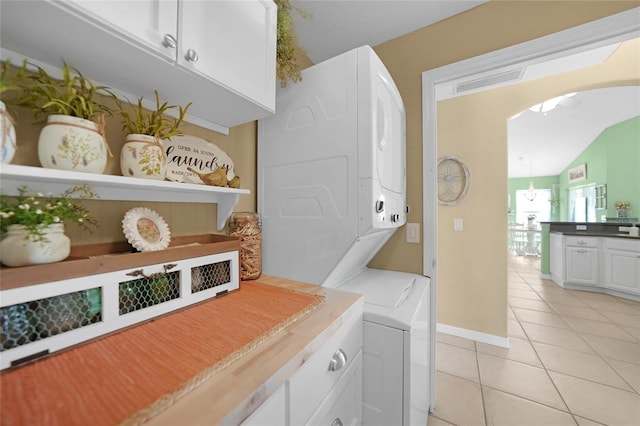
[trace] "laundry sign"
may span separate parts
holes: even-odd
[[[227,171],[227,179],[231,180],[235,175],[234,165],[231,159],[224,151],[214,144],[204,139],[195,136],[185,135],[177,135],[162,141],[167,158],[166,179],[177,182],[203,184],[203,181],[194,173],[188,170],[190,168],[198,171],[202,173],[211,173],[219,167],[224,167]]]

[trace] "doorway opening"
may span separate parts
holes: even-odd
[[[638,37],[640,32],[640,24],[637,18],[637,8],[557,33],[477,57],[424,72],[422,78],[423,119],[422,123],[423,135],[423,231],[424,250],[423,265],[424,274],[431,277],[433,283],[431,296],[432,312],[436,313],[437,263],[436,259],[437,247],[438,211],[437,194],[437,105],[438,93],[442,88],[455,82],[480,80],[514,69],[565,57]],[[508,345],[508,339],[496,339],[486,343]],[[477,90],[490,90],[500,86],[492,85]],[[505,246],[507,230],[505,225]],[[482,336],[477,340],[482,341]]]

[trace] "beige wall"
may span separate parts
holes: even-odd
[[[509,95],[475,94],[471,105],[461,98],[438,103],[438,155],[457,155],[466,161],[472,177],[469,194],[462,203],[453,207],[440,206],[438,210],[438,293],[437,322],[503,337],[507,335],[506,195],[507,191],[507,118],[533,102],[528,99],[506,105]],[[638,6],[638,2],[590,2],[493,1],[444,21],[375,47],[399,88],[407,110],[407,151],[409,222],[422,222],[422,98],[421,75],[425,71],[530,40]],[[404,230],[400,230],[371,262],[372,267],[422,273],[423,246],[404,243]],[[453,232],[453,217],[464,219],[464,232]],[[539,101],[549,97],[541,92]]]

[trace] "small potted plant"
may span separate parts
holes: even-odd
[[[28,63],[36,69],[26,74],[19,84],[21,92],[15,103],[33,110],[38,123],[47,121],[39,136],[38,147],[38,156],[42,167],[97,173],[104,173],[107,161],[107,156],[111,154],[105,138],[105,114],[110,114],[109,108],[99,102],[98,95],[110,95],[109,89],[104,86],[96,86],[76,69],[64,62],[62,69],[62,80],[55,80],[44,68]]]
[[[617,217],[620,218],[624,218],[628,217],[628,210],[629,210],[631,206],[630,202],[626,201],[616,201],[614,204],[614,208],[616,209]]]
[[[143,98],[138,98],[137,105],[130,105],[113,96],[117,106],[116,114],[123,119],[123,130],[127,132],[126,141],[121,150],[120,165],[123,176],[130,176],[161,180],[165,178],[166,164],[166,156],[161,140],[180,134],[180,128],[191,102],[185,106],[170,105],[166,102],[161,103],[157,91],[155,91],[155,98],[156,104],[154,110],[149,111],[143,107]],[[170,111],[177,109],[177,118],[169,118],[166,114]]]
[[[0,153],[0,163],[10,163],[15,154],[16,146],[15,124],[13,119],[6,109],[5,103],[0,99],[0,136],[1,140]],[[16,71],[12,73],[10,60],[0,61],[0,96],[3,100],[8,92],[14,92],[19,89],[18,82],[23,78],[26,68],[26,59],[22,66]]]
[[[32,193],[27,186],[20,186],[16,197],[9,197],[0,193],[0,208],[1,230],[7,236],[0,243],[0,261],[7,266],[18,266],[56,262],[66,259],[70,252],[70,240],[64,233],[64,221],[74,222],[87,229],[96,223],[85,207],[77,202],[76,198],[96,198],[91,188],[86,185],[78,185],[69,189],[62,194],[55,196],[51,194]]]

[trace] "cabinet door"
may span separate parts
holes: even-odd
[[[605,283],[607,287],[622,291],[640,294],[640,254],[632,252],[608,249],[606,252],[605,267],[606,280]]]
[[[243,1],[231,0],[209,1],[181,0],[179,10],[179,35],[178,62],[183,65],[192,69],[207,78],[214,80],[236,92],[262,105],[273,109],[275,105],[275,53],[277,8],[271,0],[247,0]],[[187,60],[188,55],[197,55],[197,61],[194,56]]]
[[[553,281],[560,286],[563,286],[564,276],[564,260],[563,235],[551,233],[550,236],[550,272]]]
[[[590,248],[566,247],[566,282],[577,284],[598,286],[598,250]]]
[[[172,59],[176,59],[176,48],[163,45],[165,35],[175,38],[177,37],[177,19],[178,5],[177,0],[144,0],[115,2],[111,0],[72,0],[73,5],[92,16],[98,22],[102,22],[109,27],[114,27],[132,36],[131,41],[145,45],[155,50],[162,55]]]
[[[242,422],[242,426],[282,426],[286,424],[286,400],[285,385],[283,384],[259,407],[244,421]]]

